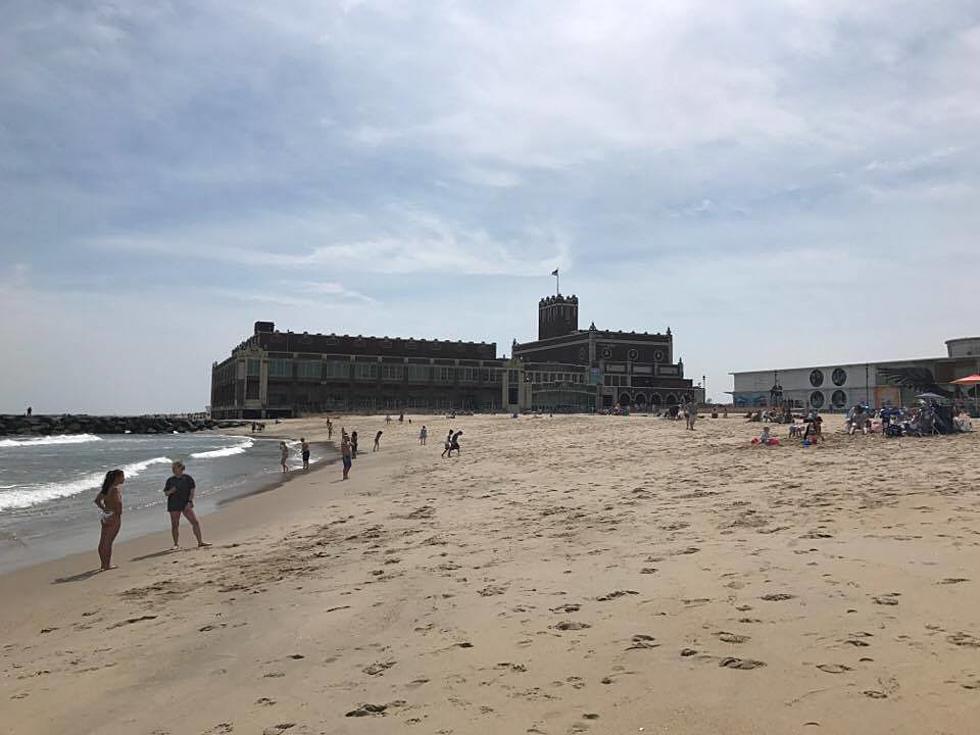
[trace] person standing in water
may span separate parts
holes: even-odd
[[[420,431],[419,436],[419,442],[422,446],[426,445],[427,435],[427,429],[425,425],[423,425]]]
[[[377,452],[380,448],[380,440],[383,433],[382,431],[378,431],[375,437],[374,442],[373,450],[371,451]]]
[[[111,563],[112,547],[121,527],[122,503],[122,487],[125,479],[123,471],[119,469],[115,469],[108,472],[105,477],[100,491],[93,502],[102,511],[101,524],[101,535],[98,550],[102,571],[116,569]]]
[[[289,455],[289,451],[288,447],[284,441],[280,441],[280,459],[281,471],[284,473],[288,472],[287,462]]]
[[[304,470],[309,470],[310,449],[309,445],[306,441],[305,438],[301,438],[301,449],[303,465]]]
[[[341,450],[343,469],[343,480],[347,480],[352,463],[352,449],[349,439],[345,433],[342,437],[341,446]]]
[[[166,481],[164,492],[167,497],[167,509],[170,515],[173,544],[173,550],[179,549],[179,522],[182,514],[190,523],[199,547],[206,547],[211,545],[203,541],[200,524],[194,510],[194,496],[196,488],[195,480],[189,475],[185,474],[185,465],[180,461],[175,461],[172,466],[173,475]]]

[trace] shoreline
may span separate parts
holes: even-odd
[[[294,467],[287,473],[271,474],[266,481],[244,490],[228,488],[213,495],[205,495],[194,505],[205,530],[214,517],[236,502],[252,496],[271,492],[303,476],[310,475],[339,461],[339,452],[330,441],[310,441],[313,454],[322,458],[311,463],[309,470]],[[0,567],[0,576],[21,571],[27,571],[38,565],[61,562],[76,557],[86,557],[90,552],[85,549],[75,550],[83,539],[90,539],[92,551],[98,543],[98,526],[89,528],[83,524],[79,525],[60,537],[48,538],[33,544],[42,549],[44,543],[56,549],[53,556],[47,557],[42,552],[40,560],[24,558],[33,549],[18,535],[5,536],[4,543],[11,545],[5,550]],[[138,544],[142,549],[142,542],[147,537],[162,533],[169,539],[169,522],[166,516],[164,504],[133,507],[125,514],[121,540],[117,540],[113,548],[120,549],[129,544]],[[244,436],[220,429],[197,432],[202,435],[238,438]],[[193,534],[185,520],[181,520],[182,541]],[[294,440],[289,435],[260,437],[265,441]],[[126,535],[127,525],[135,528],[130,537]],[[159,515],[160,521],[155,523],[150,520],[155,515]]]

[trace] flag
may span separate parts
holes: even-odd
[[[553,276],[558,276],[559,274],[559,269],[557,268],[550,274]]]

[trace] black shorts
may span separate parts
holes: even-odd
[[[181,512],[186,509],[190,501],[189,497],[176,493],[167,498],[167,508],[168,512]]]

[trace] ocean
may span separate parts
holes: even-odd
[[[214,510],[219,502],[266,487],[280,479],[279,439],[208,434],[158,435],[78,435],[0,438],[0,572],[79,551],[95,549],[99,534],[98,511],[92,502],[108,469],[120,468],[125,472],[124,499],[124,521],[120,541],[155,530],[170,529],[162,487],[169,476],[171,462],[180,458],[197,484],[195,507],[200,515]],[[337,454],[329,445],[313,445],[312,462],[323,461]],[[290,469],[301,467],[298,442],[290,442]],[[191,539],[189,526],[184,535]]]

